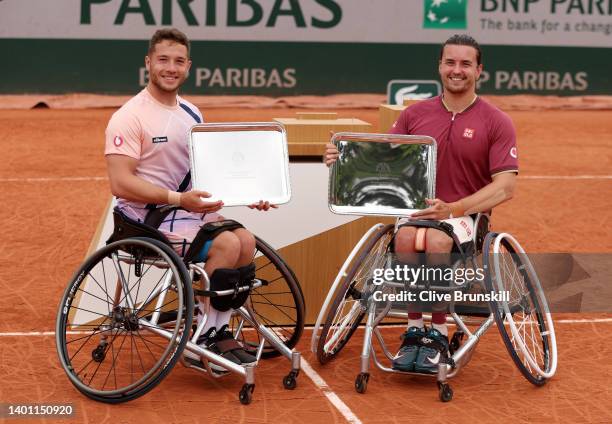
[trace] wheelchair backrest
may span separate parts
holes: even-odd
[[[135,237],[144,237],[154,239],[162,242],[168,245],[171,245],[168,239],[158,230],[150,226],[132,219],[128,217],[117,208],[115,208],[113,212],[114,226],[114,230],[113,232],[107,241],[106,244],[125,239]]]

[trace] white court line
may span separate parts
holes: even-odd
[[[54,177],[22,178],[4,178],[0,179],[0,182],[65,182],[94,181],[104,181],[108,180],[108,177],[93,177]]]
[[[569,324],[592,323],[612,323],[612,318],[588,319],[561,319],[557,320],[553,318],[553,324]],[[387,328],[406,328],[406,324],[382,324],[378,327],[382,329]],[[365,325],[361,324],[357,329],[365,329]],[[315,326],[305,326],[305,329],[313,329]],[[450,326],[455,326],[455,323],[446,323]]]
[[[612,322],[612,318],[590,319],[567,319],[555,320],[553,317],[553,322],[556,323],[570,324],[577,323],[610,323]]]
[[[324,380],[310,365],[303,357],[301,360],[301,368],[304,372],[324,394],[332,404],[343,416],[349,423],[358,424],[362,423],[359,419],[343,401],[335,394]]]
[[[99,176],[87,176],[83,177],[43,177],[21,178],[0,178],[0,182],[76,182],[99,181],[107,181],[109,177]],[[612,175],[575,175],[563,176],[559,175],[555,176],[537,175],[518,175],[519,179],[553,180],[583,180],[612,179]]]
[[[28,337],[35,336],[55,336],[55,332],[53,331],[45,331],[43,332],[10,332],[0,333],[0,338],[1,336],[14,337],[22,337],[24,336]],[[84,332],[70,331],[69,331],[65,333],[68,334],[81,334]]]
[[[55,331],[44,331],[42,332],[0,332],[0,337],[24,337],[47,336],[55,336]],[[553,318],[553,322],[562,324],[591,323],[612,323],[612,318],[579,319],[561,319],[557,320]],[[404,328],[406,324],[382,324],[379,328]],[[67,334],[82,334],[82,331],[71,331]],[[315,327],[306,325],[304,329],[312,329]],[[364,328],[363,325],[358,328]],[[455,324],[449,323],[450,326]]]

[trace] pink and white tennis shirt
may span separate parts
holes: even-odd
[[[187,178],[189,171],[188,137],[190,128],[195,124],[203,121],[200,111],[192,104],[177,96],[177,105],[167,106],[157,101],[146,88],[132,98],[113,114],[106,129],[105,155],[116,154],[129,156],[139,161],[136,171],[136,175],[160,187],[175,191],[180,187],[186,190],[190,189],[191,183]],[[118,206],[134,219],[143,219],[146,214],[145,204],[130,201],[118,198]]]

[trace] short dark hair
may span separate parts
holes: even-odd
[[[169,40],[179,44],[183,45],[187,48],[188,56],[190,51],[190,42],[187,36],[182,32],[174,28],[168,29],[160,29],[155,32],[150,40],[149,45],[148,53],[151,54],[154,50],[156,45],[161,42],[165,40]]]
[[[444,48],[448,45],[455,45],[470,46],[476,49],[476,53],[477,65],[480,65],[482,62],[482,52],[480,46],[476,40],[470,36],[466,34],[455,34],[445,41],[445,42],[442,46],[440,53],[440,61],[443,56]]]

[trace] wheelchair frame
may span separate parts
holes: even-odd
[[[383,364],[377,356],[373,341],[377,340],[386,359],[393,362],[393,355],[388,348],[378,326],[387,317],[408,319],[407,311],[393,310],[393,303],[387,300],[383,308],[372,299],[372,285],[366,280],[362,289],[357,288],[360,265],[370,258],[372,249],[383,250],[383,243],[377,243],[393,229],[392,235],[383,252],[374,252],[385,257],[398,226],[377,224],[370,228],[353,249],[342,266],[328,293],[315,324],[311,341],[311,350],[318,355],[320,362],[324,364],[340,352],[365,317],[365,330],[360,359],[360,371],[355,380],[355,390],[360,393],[365,393],[370,375],[370,359],[381,371],[402,374],[436,377],[440,400],[446,402],[452,400],[453,392],[447,380],[457,375],[460,369],[468,364],[480,339],[495,322],[499,329],[507,349],[516,365],[528,381],[539,387],[555,374],[557,363],[556,343],[553,323],[537,276],[524,251],[510,234],[489,232],[488,216],[480,213],[475,220],[473,240],[474,253],[464,260],[475,266],[475,258],[480,252],[480,244],[484,245],[483,256],[486,286],[502,288],[504,283],[496,255],[502,245],[512,256],[517,270],[528,289],[522,296],[526,295],[533,304],[543,345],[542,351],[534,352],[534,356],[539,356],[545,367],[540,367],[532,358],[513,320],[513,316],[520,313],[521,304],[510,307],[507,302],[490,302],[488,314],[481,314],[485,319],[477,319],[473,316],[463,317],[455,311],[455,302],[450,302],[450,315],[446,321],[456,323],[457,329],[450,341],[450,358],[440,361],[436,375],[397,370]],[[418,284],[411,289],[419,290],[453,291],[468,288]],[[386,281],[379,288],[403,289],[407,287],[404,282]],[[349,301],[356,301],[345,316],[337,317]],[[331,338],[327,339],[331,327],[330,319],[339,321]],[[477,330],[470,331],[468,324],[478,324]],[[362,267],[387,265],[379,260],[378,264],[369,264]],[[367,276],[372,276],[372,269],[365,271]],[[511,337],[506,328],[506,323],[511,328]],[[363,252],[356,259],[362,248],[371,250]],[[532,323],[532,340],[535,335]],[[493,255],[493,265],[489,256]],[[461,343],[466,334],[467,340]],[[325,326],[321,327],[325,319]]]
[[[296,387],[301,363],[301,354],[287,345],[277,334],[257,319],[257,314],[251,303],[252,293],[243,306],[234,310],[240,321],[234,334],[241,335],[245,324],[252,326],[259,340],[256,350],[256,361],[250,364],[240,365],[197,345],[197,340],[201,334],[209,315],[211,297],[230,295],[267,286],[268,281],[256,277],[251,286],[242,286],[235,290],[211,291],[209,279],[203,264],[189,263],[188,270],[180,257],[166,244],[153,238],[143,237],[128,237],[108,244],[90,256],[76,272],[61,301],[56,322],[56,343],[60,361],[70,380],[82,393],[95,400],[110,403],[124,402],[142,396],[156,386],[179,360],[187,368],[198,370],[216,379],[235,372],[245,380],[238,396],[242,404],[250,404],[255,384],[255,369],[266,347],[272,348],[290,361],[291,370],[283,379],[284,388],[292,390]],[[136,381],[118,389],[115,363],[128,333],[135,333],[144,340],[139,330],[143,330],[168,341],[168,346],[155,364]],[[303,295],[294,274],[273,249],[260,239],[256,238],[259,250],[285,279],[288,272],[293,280],[287,283],[296,307],[296,332],[289,341],[295,346],[303,330],[304,306]],[[104,299],[82,286],[90,276],[102,290],[101,284],[93,276],[92,270],[101,262],[104,275],[104,284],[108,290],[103,260],[111,259],[117,277],[113,299],[106,291]],[[79,307],[72,304],[78,296],[91,296],[107,303],[108,315],[96,310],[91,312],[99,316],[97,323],[89,324],[69,323],[71,314],[79,312]],[[111,352],[113,363],[101,389],[90,387],[86,383],[88,372],[82,372],[92,361],[98,365],[89,381],[90,385],[109,351],[108,344],[120,336],[124,332],[121,346]],[[140,279],[152,268],[163,270],[163,275],[142,303],[133,298],[136,281],[130,286],[130,277],[132,270]],[[203,280],[205,316],[196,327],[194,319],[193,283],[198,277]],[[72,360],[94,336],[99,338],[98,346],[91,352],[91,360],[78,371]],[[185,349],[201,357],[203,368],[189,363],[183,355]],[[163,320],[164,307],[172,303],[179,303],[172,320]],[[111,372],[115,373],[115,390],[103,390]],[[68,343],[85,340],[71,357]],[[176,294],[176,299],[168,302],[166,297],[171,292]],[[67,341],[68,334],[78,333],[75,340]],[[212,370],[211,363],[227,371]],[[126,277],[122,264],[129,267]],[[150,302],[154,302],[153,311],[148,310]],[[137,299],[141,287],[138,281]],[[142,266],[149,267],[142,273]],[[70,332],[70,328],[80,330]],[[140,314],[147,311],[146,317]]]

